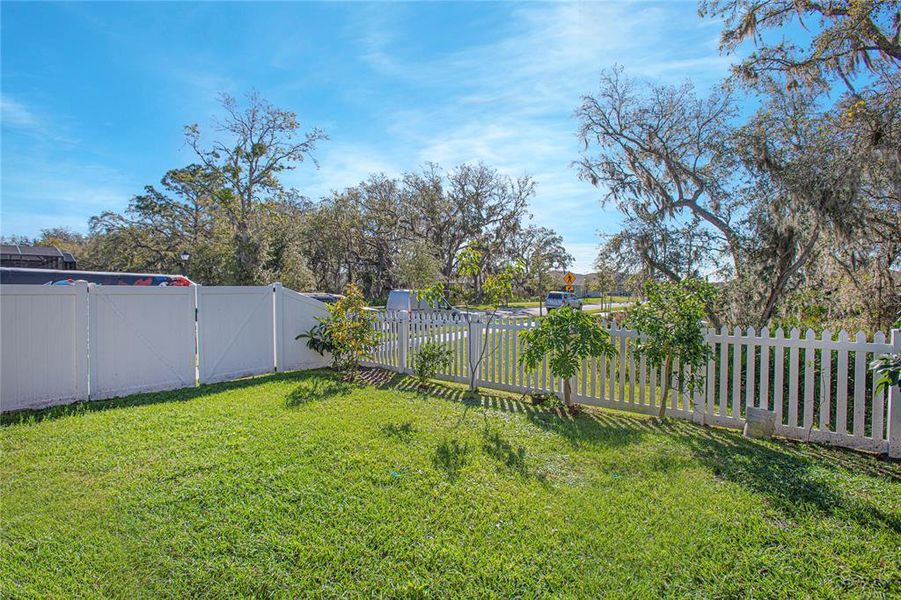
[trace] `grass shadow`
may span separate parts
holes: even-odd
[[[408,421],[401,424],[392,423],[383,425],[380,429],[383,435],[404,443],[410,443],[416,435],[417,431],[410,421]]]
[[[424,388],[411,377],[395,377],[383,387],[424,395],[428,395],[453,402],[461,403],[468,407],[475,407],[525,415],[530,422],[546,431],[559,435],[574,447],[585,445],[624,446],[641,442],[645,434],[655,431],[655,423],[646,416],[632,416],[586,408],[574,417],[559,407],[545,408],[523,401],[524,395],[517,397],[512,394],[486,392],[480,389],[477,396],[472,397],[464,387],[435,381]]]
[[[312,378],[300,382],[288,395],[285,400],[286,407],[290,408],[297,407],[310,402],[325,400],[332,397],[350,392],[355,386],[351,383],[332,378]]]
[[[455,438],[445,440],[438,445],[432,456],[432,463],[435,468],[444,472],[449,481],[456,481],[462,468],[466,466],[470,449],[467,443],[462,444]]]
[[[526,450],[523,446],[519,446],[515,449],[508,441],[503,438],[499,432],[485,429],[483,433],[483,441],[482,448],[485,453],[497,461],[506,468],[513,472],[525,477],[529,475],[526,460]]]
[[[748,440],[738,431],[706,427],[670,419],[659,425],[670,437],[687,447],[695,458],[721,480],[738,485],[766,498],[768,504],[788,520],[808,513],[813,510],[824,515],[852,519],[866,528],[883,526],[901,534],[901,515],[888,513],[870,499],[852,495],[844,491],[839,483],[817,472],[821,467],[834,472],[836,468],[845,471],[844,475],[866,475],[874,477],[887,477],[901,482],[901,467],[878,458],[841,449],[778,440],[770,441]]]
[[[453,402],[461,403],[468,406],[482,406],[508,412],[527,412],[535,408],[511,397],[500,394],[486,393],[483,389],[475,396],[471,396],[463,386],[431,381],[425,385],[420,385],[415,378],[398,375],[385,385],[382,389],[391,389],[404,392],[410,392],[420,395],[432,396]]]
[[[655,431],[654,423],[645,417],[636,417],[594,409],[583,409],[579,414],[574,416],[558,408],[546,411],[537,411],[528,415],[530,422],[548,432],[559,435],[575,448],[586,446],[622,447],[640,443],[646,435]]]
[[[109,399],[77,402],[69,404],[34,410],[23,410],[0,414],[0,427],[26,423],[34,423],[71,416],[124,408],[169,403],[184,402],[212,394],[236,390],[273,382],[286,381],[300,381],[317,377],[334,378],[334,372],[324,369],[274,373],[250,377],[227,382],[209,384],[167,391],[143,393]]]
[[[381,389],[391,388],[397,381],[403,378],[401,374],[381,368],[371,368],[367,367],[359,370],[356,377],[356,382],[361,384],[368,385]]]

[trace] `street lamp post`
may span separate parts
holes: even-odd
[[[183,250],[180,254],[181,266],[181,275],[186,277],[187,262],[191,259],[191,254],[187,250]]]

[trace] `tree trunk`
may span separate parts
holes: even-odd
[[[564,403],[567,408],[572,407],[571,390],[571,386],[569,378],[564,379]]]
[[[781,271],[771,289],[758,322],[759,329],[767,326],[774,313],[779,301],[781,300],[785,293],[785,289],[791,277],[801,269],[809,260],[819,238],[819,227],[817,226],[807,243],[796,260]]]
[[[664,364],[663,375],[663,384],[662,395],[658,414],[658,418],[663,419],[665,416],[666,405],[668,396],[670,389],[672,358],[671,354],[668,353]]]
[[[257,257],[253,239],[247,227],[243,224],[239,224],[236,236],[238,270],[237,285],[254,285],[257,268]]]

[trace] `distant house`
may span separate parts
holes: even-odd
[[[11,244],[1,244],[0,249],[0,267],[63,270],[77,270],[77,259],[70,253],[62,251],[54,247],[31,246]]]
[[[573,284],[573,290],[576,295],[580,297],[586,297],[590,293],[594,293],[594,289],[590,292],[586,290],[586,278],[591,274],[585,274],[573,273],[576,279]],[[562,278],[566,271],[558,270],[550,270],[549,274],[557,287],[561,289],[565,285]]]

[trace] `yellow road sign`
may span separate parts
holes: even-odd
[[[571,272],[566,272],[563,276],[563,280],[566,285],[568,286],[572,286],[572,285],[576,279],[576,276]]]
[[[574,287],[571,285],[568,284],[564,286],[564,291],[572,292],[574,291]]]

